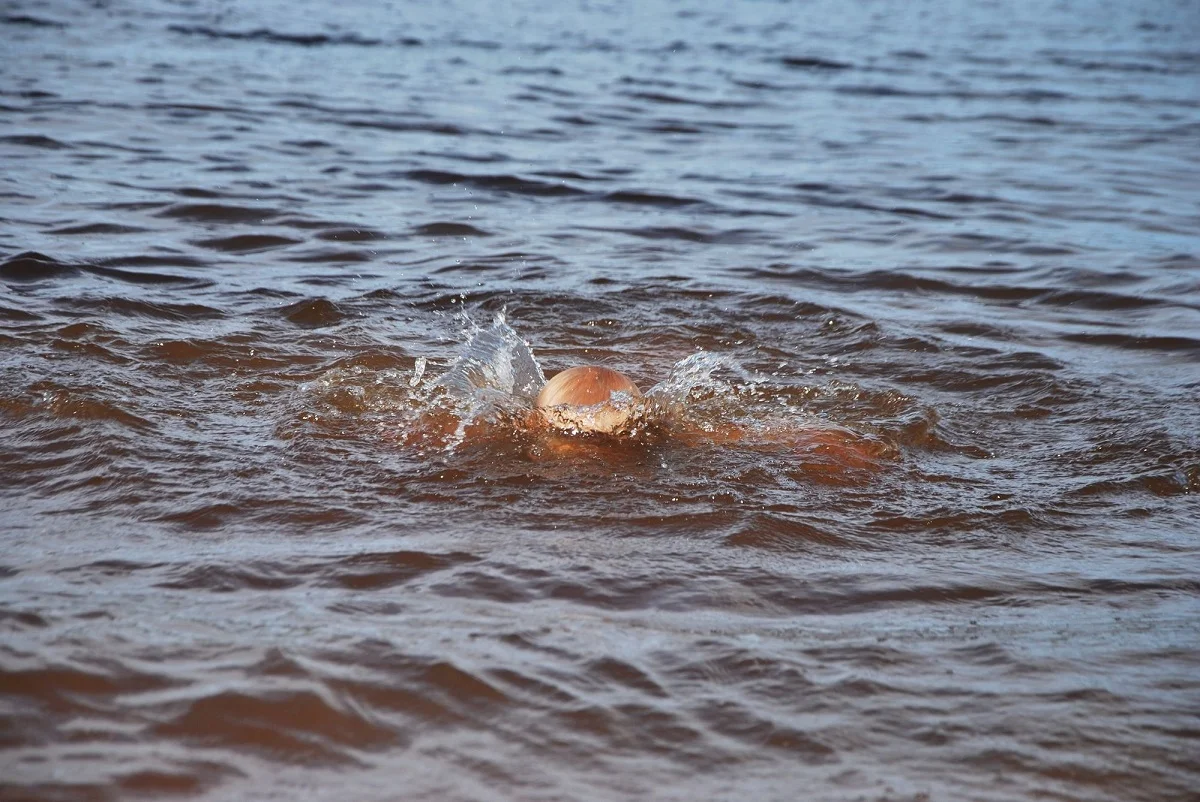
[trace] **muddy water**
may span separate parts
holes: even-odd
[[[717,3],[474,5],[77,3],[13,1],[0,19],[0,791],[4,799],[600,799],[1177,800],[1196,796],[1200,642],[1200,214],[1200,14],[1194,2],[953,4]],[[617,368],[646,388],[667,381],[678,411],[703,424],[835,430],[880,445],[880,458],[849,465],[821,447],[658,438],[544,448],[519,431],[428,443],[408,435],[428,411],[498,420],[527,402],[525,348],[545,375],[589,361]],[[489,377],[447,408],[431,388],[467,356]],[[474,337],[501,315],[512,336],[486,351]]]

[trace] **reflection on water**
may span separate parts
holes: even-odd
[[[0,17],[0,799],[484,799],[1173,800],[1195,796],[1200,495],[1200,251],[1197,247],[1200,16],[1191,1],[981,5],[812,2],[438,5],[13,2]],[[609,365],[644,389],[635,433],[619,438],[548,431],[530,413],[546,374],[583,364]]]

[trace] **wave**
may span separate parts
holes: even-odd
[[[425,169],[409,171],[407,177],[418,182],[440,185],[459,185],[498,191],[537,196],[556,197],[586,195],[586,191],[568,184],[564,181],[553,183],[521,178],[517,176],[500,174],[492,175],[473,175]]]
[[[258,41],[273,44],[295,45],[306,47],[335,46],[375,47],[386,44],[408,46],[416,46],[422,44],[421,39],[405,38],[385,43],[384,40],[351,34],[334,35],[319,33],[288,33],[265,28],[259,28],[247,31],[238,31],[199,26],[172,24],[166,28],[176,34],[240,41]]]
[[[283,213],[279,210],[272,208],[209,203],[205,204],[187,203],[183,204],[174,204],[159,212],[159,216],[185,221],[227,223],[258,224],[264,223],[278,217]]]
[[[193,240],[192,244],[209,249],[238,254],[248,254],[277,249],[300,244],[300,240],[273,234],[242,234],[216,238]]]

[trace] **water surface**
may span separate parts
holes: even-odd
[[[1200,406],[1200,12],[1195,3],[799,3],[477,4],[15,2],[0,17],[0,793],[13,799],[350,799],[1173,800],[1194,797],[1200,691]],[[680,396],[694,415],[797,422],[881,442],[890,456],[870,466],[842,466],[819,449],[746,447],[661,440],[540,451],[519,435],[415,447],[403,437],[421,395],[501,313],[547,375],[586,361],[609,365],[650,388],[701,351],[722,364]]]

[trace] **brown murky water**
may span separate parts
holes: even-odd
[[[0,22],[0,799],[698,800],[1184,800],[1200,794],[1200,405],[1200,14],[1194,2],[977,5],[795,3],[596,5],[191,4],[14,2]],[[696,425],[840,432],[878,448],[863,462],[796,440],[719,443],[669,436],[548,444],[506,424],[527,407],[520,380],[590,361],[621,369]],[[414,421],[448,410],[463,422],[493,422],[487,437],[413,438]],[[446,377],[468,364],[487,380],[449,392]]]

